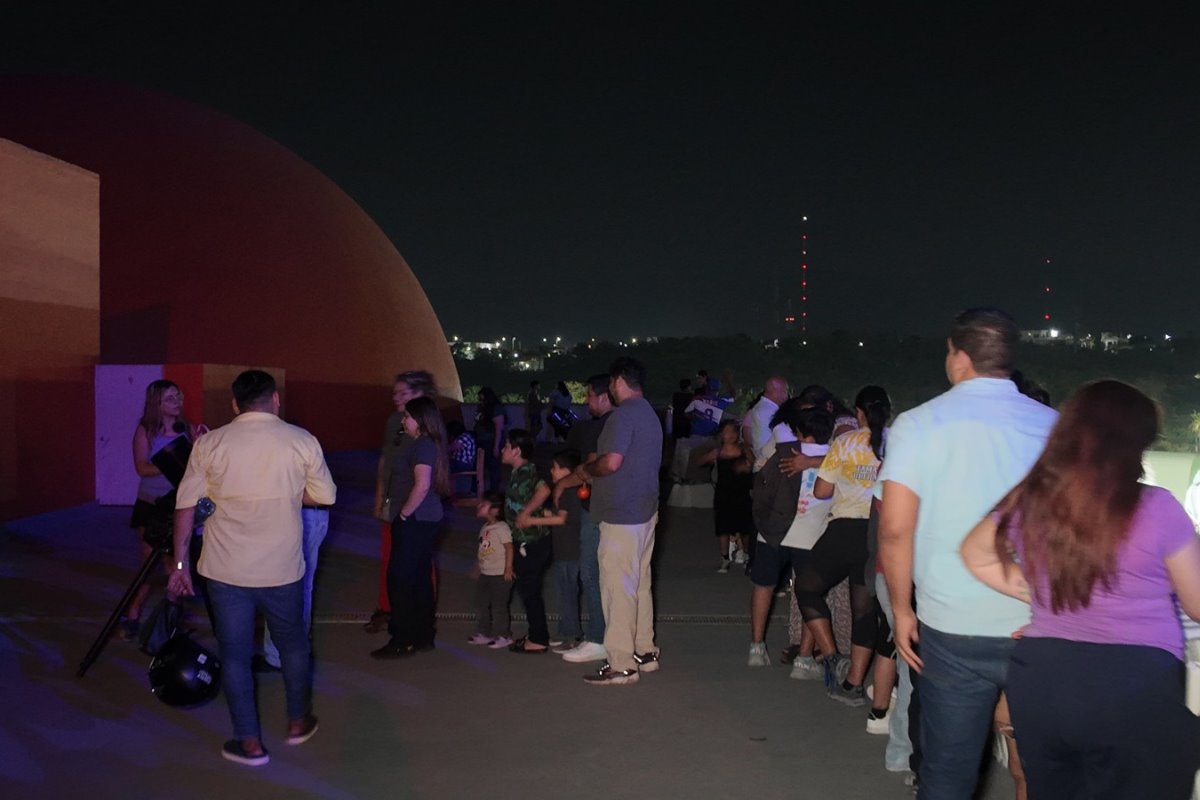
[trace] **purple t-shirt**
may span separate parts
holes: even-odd
[[[1051,610],[1048,578],[1039,574],[1040,594],[1045,603],[1032,599],[1032,622],[1024,631],[1025,636],[1095,643],[1153,646],[1166,650],[1182,660],[1184,656],[1184,637],[1164,559],[1178,552],[1195,537],[1195,529],[1183,508],[1168,491],[1157,487],[1144,486],[1132,519],[1130,535],[1117,551],[1117,572],[1108,591],[1099,582],[1094,586],[1089,607],[1055,613]],[[1009,535],[1024,561],[1023,545],[1018,530],[1010,530]]]

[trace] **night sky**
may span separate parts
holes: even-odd
[[[1200,64],[1196,14],[1128,3],[1119,15],[1092,4],[1050,11],[1041,3],[863,5],[809,4],[786,13],[747,4],[549,4],[497,3],[404,11],[389,7],[294,17],[235,8],[122,19],[106,6],[82,16],[55,11],[42,20],[6,20],[0,35],[0,72],[67,72],[123,80],[219,108],[281,142],[330,176],[374,218],[414,268],[449,335],[473,338],[564,336],[568,338],[769,332],[777,291],[798,294],[801,216],[808,217],[812,329],[936,333],[963,306],[986,303],[1008,307],[1025,327],[1040,326],[1046,284],[1053,288],[1049,308],[1057,327],[1183,335],[1200,329],[1193,310],[1200,293]]]

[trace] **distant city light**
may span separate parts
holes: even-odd
[[[863,347],[864,345],[865,344],[861,341],[859,341],[858,344],[859,347]]]
[[[1061,332],[1057,329],[1053,329],[1053,327],[1050,331],[1050,337],[1053,338],[1058,338]]]
[[[1172,339],[1172,335],[1168,334],[1164,334],[1164,340],[1167,341],[1171,341]]]

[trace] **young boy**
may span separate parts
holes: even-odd
[[[495,490],[485,493],[477,508],[476,517],[484,521],[479,535],[476,567],[473,572],[476,582],[477,631],[467,642],[476,645],[486,645],[494,649],[504,649],[512,643],[509,610],[509,599],[514,578],[513,564],[514,552],[511,530],[503,518],[504,496]],[[500,635],[493,639],[492,633],[498,626]]]
[[[551,497],[554,510],[553,515],[540,520],[542,525],[552,526],[553,571],[559,605],[560,618],[557,636],[550,641],[553,651],[561,654],[577,646],[583,637],[579,608],[581,544],[580,535],[582,507],[578,494],[579,482],[571,478],[582,460],[579,453],[570,449],[560,451],[553,456],[550,472],[554,485]]]

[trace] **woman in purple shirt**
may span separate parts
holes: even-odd
[[[1158,411],[1152,400],[1129,385],[1107,380],[1086,385],[1066,403],[1044,451],[1028,475],[964,541],[961,554],[972,573],[989,587],[1031,603],[1032,615],[1010,660],[1007,691],[1031,798],[1188,798],[1200,761],[1200,720],[1184,707],[1184,644],[1174,596],[1191,618],[1200,619],[1200,541],[1180,504],[1165,490],[1140,484],[1143,452],[1158,438]]]

